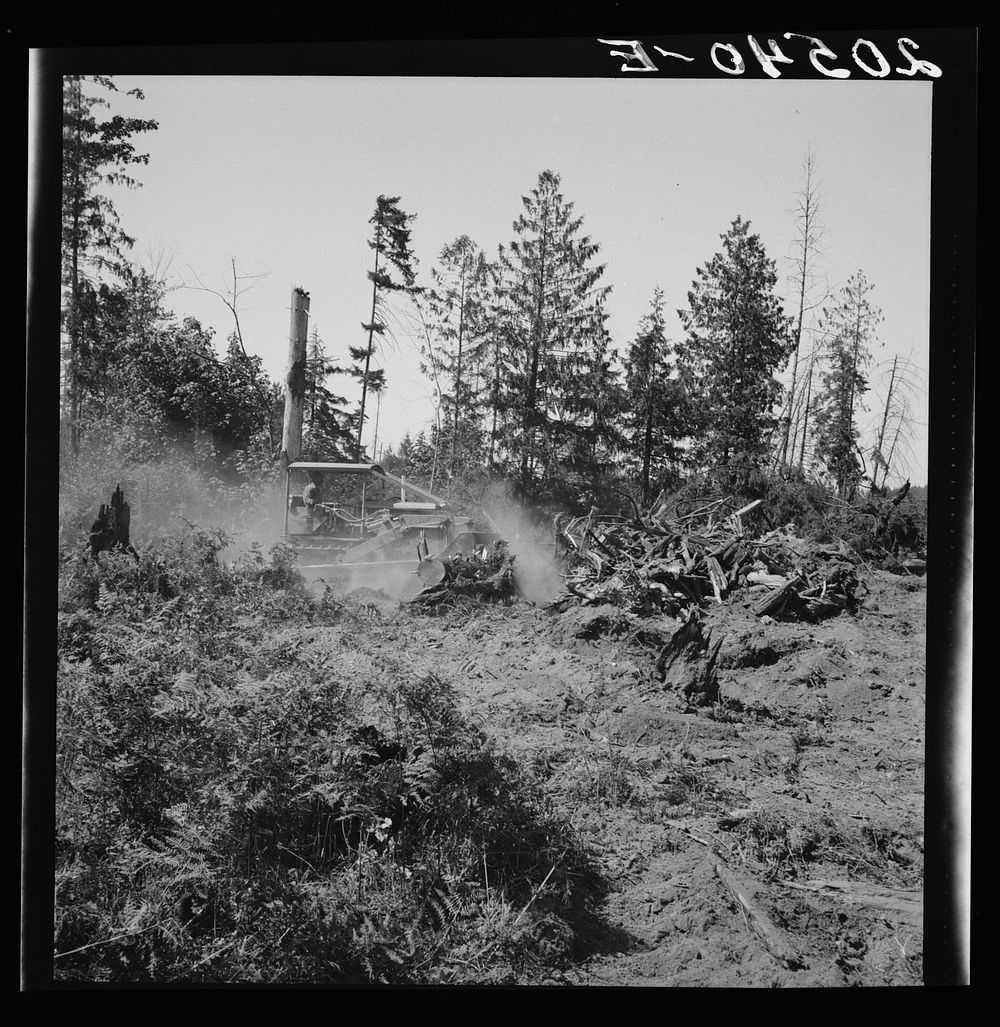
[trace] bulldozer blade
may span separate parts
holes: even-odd
[[[422,587],[429,587],[440,583],[446,575],[446,569],[444,564],[441,560],[433,558],[428,558],[420,562],[416,569],[416,573],[422,584]]]
[[[421,565],[415,560],[400,561],[377,561],[352,563],[338,562],[301,566],[299,570],[310,583],[323,582],[338,591],[348,593],[358,589],[367,589],[384,592],[392,596],[403,599],[411,597],[427,586],[416,573]]]

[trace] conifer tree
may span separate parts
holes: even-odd
[[[63,395],[73,453],[79,448],[83,393],[81,374],[81,309],[85,287],[90,289],[90,300],[99,295],[99,277],[103,274],[128,278],[126,254],[135,241],[121,229],[114,205],[100,190],[108,184],[135,188],[141,184],[127,173],[131,165],[148,163],[148,155],[137,152],[132,139],[136,134],[157,129],[157,121],[113,115],[101,121],[97,110],[111,107],[106,94],[117,92],[117,87],[110,76],[66,76],[63,85],[62,182],[62,273],[64,293],[63,314],[64,349],[63,358]],[[136,88],[127,94],[142,99],[143,93]]]
[[[440,390],[443,409],[443,425],[449,436],[447,449],[449,465],[454,472],[459,464],[477,456],[481,435],[479,421],[484,389],[482,374],[487,343],[485,335],[489,276],[489,266],[483,253],[467,235],[462,235],[440,252],[438,266],[431,271],[433,284],[427,295],[430,319],[429,334],[433,337],[422,350],[427,369]]]
[[[653,481],[658,479],[677,462],[679,451],[679,442],[683,432],[682,413],[682,398],[676,381],[671,376],[671,346],[665,335],[664,292],[656,286],[649,311],[640,322],[637,336],[628,350],[625,363],[626,392],[628,404],[624,419],[628,452],[626,463],[634,468],[643,504],[649,504],[653,491]]]
[[[618,425],[628,405],[621,382],[621,373],[617,365],[617,353],[610,349],[608,336],[603,327],[593,357],[589,362],[589,374],[578,383],[580,388],[573,404],[578,413],[579,420],[569,438],[569,457],[566,462],[570,475],[569,483],[577,488],[580,505],[595,505],[602,507],[609,501],[605,487],[612,477],[615,457],[625,442],[625,437]]]
[[[839,496],[847,502],[853,497],[864,471],[859,446],[858,414],[862,407],[862,397],[868,389],[867,367],[873,358],[871,348],[876,341],[875,331],[882,318],[881,312],[869,299],[873,287],[859,269],[825,308],[820,324],[822,335],[822,364],[819,393],[816,398],[816,456],[824,462],[834,478]]]
[[[149,404],[149,384],[143,376],[144,349],[160,347],[160,335],[166,330],[171,316],[163,307],[164,285],[145,270],[130,271],[123,283],[80,278],[73,317],[75,343],[74,374],[76,421],[77,429],[86,422],[88,429],[103,421],[120,434],[126,420],[135,428],[143,420],[156,419],[155,408]]]
[[[426,430],[421,429],[413,440],[409,455],[409,470],[412,474],[433,479],[436,468],[437,445],[433,435],[433,428],[429,439]]]
[[[607,429],[593,403],[593,377],[609,360],[604,302],[611,288],[599,285],[605,266],[593,263],[600,247],[581,233],[582,219],[573,216],[573,203],[566,201],[560,191],[560,176],[548,170],[542,172],[530,195],[522,197],[523,210],[513,226],[517,238],[499,252],[500,283],[507,364],[502,405],[518,432],[504,443],[518,465],[521,485],[527,488],[536,477],[554,474],[558,466],[582,452],[593,452],[595,434]]]
[[[384,369],[373,370],[371,366],[376,337],[382,338],[388,331],[388,297],[394,293],[413,295],[421,291],[415,284],[416,262],[410,247],[411,227],[416,215],[408,215],[399,208],[400,197],[378,196],[374,213],[368,222],[375,227],[368,245],[374,252],[374,266],[367,276],[372,285],[372,305],[370,321],[361,325],[368,334],[365,347],[349,347],[349,352],[355,366],[351,373],[360,381],[362,390],[357,419],[356,458],[362,459],[362,437],[365,421],[368,390],[381,390],[385,385]]]
[[[304,459],[322,461],[350,461],[353,452],[354,430],[353,418],[346,410],[347,399],[334,393],[328,385],[329,377],[344,374],[345,370],[327,357],[324,343],[314,324],[309,340],[307,353],[302,454]]]
[[[777,420],[773,409],[781,396],[781,386],[775,375],[784,366],[793,345],[789,318],[785,316],[775,292],[777,278],[774,261],[768,258],[758,235],[750,233],[750,223],[738,216],[722,237],[723,249],[700,268],[689,292],[687,308],[677,311],[687,334],[677,353],[679,376],[690,403],[691,456],[697,467],[721,471],[734,485],[744,481],[763,462]]]
[[[505,287],[504,270],[499,260],[489,265],[489,276],[486,339],[479,352],[476,372],[482,381],[486,459],[487,466],[492,470],[504,469],[507,458],[517,456],[517,447],[514,438],[518,431],[514,407],[517,397],[509,387],[510,377],[514,370],[519,334],[516,329],[512,299]]]

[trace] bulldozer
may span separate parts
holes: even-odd
[[[436,583],[437,574],[443,574],[442,561],[451,557],[483,554],[501,538],[496,531],[477,529],[471,517],[457,515],[448,500],[392,474],[373,463],[335,463],[295,461],[286,465],[283,538],[296,553],[298,568],[306,578],[409,594]]]
[[[379,464],[301,461],[309,293],[297,286],[292,290],[288,372],[286,377],[281,459],[285,480],[283,539],[296,553],[298,568],[305,578],[354,587],[365,586],[407,596],[438,583],[446,575],[445,561],[457,556],[481,558],[501,539],[497,532],[477,530],[471,518],[458,515],[448,500],[387,472]]]

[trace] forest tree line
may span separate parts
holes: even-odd
[[[678,314],[683,335],[667,337],[668,296],[657,285],[633,337],[619,348],[609,332],[607,305],[612,288],[599,250],[553,170],[542,170],[512,225],[512,237],[491,256],[465,234],[443,248],[423,282],[410,238],[414,218],[398,196],[378,195],[369,223],[371,315],[341,361],[334,358],[315,329],[309,337],[302,456],[308,460],[380,460],[387,469],[432,479],[505,476],[534,499],[590,505],[623,490],[640,503],[697,475],[738,491],[762,475],[820,479],[843,500],[883,488],[897,469],[912,419],[908,404],[913,369],[897,358],[876,411],[877,434],[861,439],[881,316],[873,285],[859,269],[840,289],[828,290],[820,265],[822,229],[815,158],[809,154],[794,220],[790,290],[779,290],[779,268],[748,220],[738,215],[720,236],[720,249],[696,269]],[[111,113],[117,86],[109,77],[83,76],[64,80],[62,243],[63,293],[62,432],[65,460],[111,439],[137,464],[164,458],[179,441],[227,481],[242,482],[275,466],[281,443],[282,390],[244,345],[237,309],[241,283],[234,261],[231,292],[220,295],[233,314],[233,328],[220,354],[212,330],[168,310],[165,278],[129,261],[132,244],[105,192],[108,185],[138,187],[134,169],[147,162],[140,140],[158,124]],[[387,447],[378,443],[379,407],[394,385],[380,356],[400,324],[416,339],[435,398],[435,419],[424,430]],[[343,394],[343,382],[355,381],[361,399],[349,402]]]

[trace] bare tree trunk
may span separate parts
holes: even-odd
[[[80,162],[81,135],[80,123],[80,109],[82,105],[82,84],[79,78],[75,81],[74,100],[76,107],[76,165],[73,170],[73,206],[71,244],[72,253],[71,268],[69,324],[70,348],[67,371],[68,383],[71,450],[74,457],[78,455],[80,446],[80,423],[81,407],[79,361],[79,267],[81,216],[81,196],[82,190]]]
[[[801,340],[804,319],[806,291],[809,274],[810,259],[816,241],[815,234],[815,220],[817,203],[812,184],[815,161],[813,154],[808,152],[805,163],[806,181],[799,210],[801,229],[801,252],[797,261],[798,267],[797,283],[799,287],[798,306],[795,339],[794,357],[787,415],[785,419],[780,459],[780,464],[787,462],[793,405],[796,392]],[[791,447],[794,455],[794,439]]]
[[[79,278],[78,263],[79,247],[74,237],[72,257],[72,272],[70,322],[70,354],[68,370],[69,402],[71,449],[74,457],[79,453],[80,443],[80,420],[81,408],[79,374]],[[75,213],[74,218],[74,236],[75,237],[79,220]]]
[[[898,359],[898,353],[894,358],[893,363],[882,422],[876,444],[875,451],[885,467],[887,462],[882,452],[892,396],[895,382]],[[872,493],[876,490],[876,480],[878,467],[877,462],[872,477]]]
[[[376,408],[376,416],[374,430],[373,446],[372,453],[374,459],[377,455],[378,449],[378,437],[380,410],[381,398],[381,389],[376,394],[377,407]]]
[[[888,457],[885,462],[882,485],[884,491],[888,475],[896,446],[902,427],[902,418],[900,418],[894,437],[892,446]]]
[[[815,353],[810,356],[804,401],[803,416],[804,420],[803,425],[803,430],[798,462],[798,468],[800,472],[803,470],[805,449],[808,432],[809,411],[809,407],[811,396],[811,386]]]
[[[451,469],[453,474],[455,470],[461,397],[464,319],[465,309],[466,268],[463,262],[461,283],[460,302],[460,317],[458,331],[458,344],[455,389],[453,416],[451,458]]]
[[[547,256],[547,242],[548,212],[543,217],[543,229],[539,254],[539,280],[535,319],[532,331],[533,337],[525,401],[525,407],[522,423],[522,436],[521,479],[522,485],[526,485],[528,480],[529,466],[533,467],[533,455],[534,427],[539,367],[544,335],[543,330],[543,321],[545,278],[545,263]]]
[[[492,414],[488,463],[489,467],[492,468],[495,462],[499,406],[499,381],[500,373],[499,360],[497,360],[494,372],[494,384],[492,404]]]
[[[649,502],[651,467],[653,424],[653,401],[651,393],[656,376],[655,343],[651,341],[650,345],[651,355],[649,363],[649,381],[646,388],[644,417],[645,425],[641,478],[642,486],[642,501],[644,506],[648,506]]]
[[[362,439],[368,382],[373,345],[378,285],[377,281],[380,234],[381,224],[376,224],[376,233],[375,258],[372,304],[365,364],[362,382],[362,394],[360,403],[356,459],[360,461],[363,453],[362,446]]]
[[[286,464],[298,460],[301,454],[303,414],[305,397],[307,332],[308,328],[309,294],[297,287],[292,292],[288,367],[286,375],[282,444],[282,459]]]

